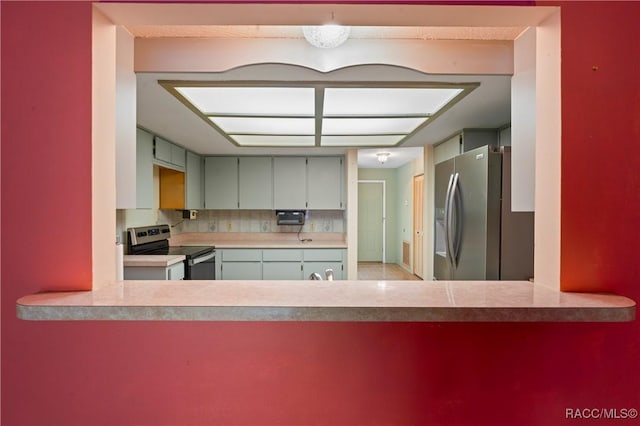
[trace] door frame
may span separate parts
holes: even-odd
[[[424,280],[424,245],[425,203],[425,173],[420,173],[412,176],[412,195],[413,199],[412,214],[412,258],[412,273]],[[422,243],[420,249],[420,256],[416,256],[417,249],[416,238],[416,221],[418,220],[422,223]],[[422,203],[416,203],[416,180],[421,177],[422,179]],[[421,269],[421,275],[416,274],[416,259],[420,257]],[[416,215],[417,204],[421,204],[420,209],[421,215]]]
[[[358,184],[382,184],[382,263],[385,264],[386,262],[386,180],[358,180]]]

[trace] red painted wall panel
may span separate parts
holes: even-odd
[[[87,3],[65,8],[51,3],[36,6],[22,3],[2,2],[2,106],[2,237],[3,271],[11,275],[12,286],[31,291],[82,288],[91,289],[91,55],[91,8]]]
[[[604,6],[581,3],[564,5],[562,15],[565,20],[578,15],[582,31],[562,31],[562,110],[563,114],[562,139],[562,287],[567,290],[582,290],[628,292],[633,283],[640,282],[638,227],[640,223],[640,31],[640,2],[610,2]]]
[[[500,424],[541,425],[571,423],[565,419],[565,408],[640,408],[639,323],[619,324],[457,324],[287,323],[28,322],[15,319],[15,299],[44,288],[83,287],[90,279],[90,9],[85,3],[23,4],[2,2],[2,389],[2,425],[196,425],[219,424]],[[638,100],[638,38],[638,4],[563,4],[563,184],[562,265],[563,285],[603,286],[639,300],[637,255],[640,244],[628,230],[638,215]],[[607,252],[618,242],[631,254],[612,255]],[[607,88],[624,86],[626,93],[611,98]],[[24,258],[34,244],[40,247],[37,257]],[[23,243],[17,229],[30,229]],[[604,421],[588,421],[592,424],[611,424]]]

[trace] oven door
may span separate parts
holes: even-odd
[[[207,254],[190,260],[187,265],[185,273],[185,279],[190,280],[215,280],[215,251]]]

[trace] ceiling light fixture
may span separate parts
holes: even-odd
[[[348,38],[350,33],[350,27],[330,24],[332,25],[312,26],[303,26],[303,33],[306,40],[312,45],[319,48],[334,48],[339,46],[345,42]]]
[[[160,80],[159,84],[236,146],[312,147],[376,147],[381,150],[400,145],[477,87],[478,83],[406,83],[402,82],[376,83],[363,87],[359,84],[335,81],[319,82],[294,82],[290,83],[239,81],[229,82]],[[390,154],[383,151],[378,163],[384,164]]]
[[[381,164],[384,164],[387,160],[390,155],[390,153],[388,152],[380,152],[376,154],[378,162]]]

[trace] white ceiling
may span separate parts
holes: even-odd
[[[421,147],[413,147],[409,148],[390,148],[362,149],[358,150],[358,168],[385,168],[394,169],[402,166],[422,156],[424,149]],[[377,154],[383,152],[389,153],[389,157],[382,165],[378,160]]]

